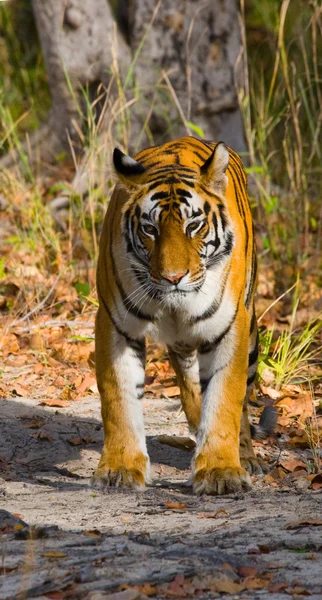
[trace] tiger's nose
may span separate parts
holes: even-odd
[[[169,274],[165,274],[161,277],[165,280],[168,281],[172,284],[178,284],[181,280],[186,274],[187,273],[183,273],[179,272],[181,273]]]

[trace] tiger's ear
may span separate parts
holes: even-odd
[[[144,172],[145,174],[145,169],[142,164],[138,162],[129,156],[125,155],[122,151],[115,147],[113,154],[113,163],[117,174],[119,179],[126,187],[131,188],[135,187],[141,183],[142,183],[142,176]]]
[[[214,150],[210,156],[200,168],[200,175],[202,180],[205,184],[210,186],[215,190],[223,194],[226,190],[228,183],[228,178],[225,173],[228,167],[229,161],[229,152],[226,146],[223,142],[218,142]]]

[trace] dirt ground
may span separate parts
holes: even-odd
[[[273,487],[265,482],[264,476],[254,477],[254,487],[250,493],[223,497],[196,497],[185,483],[188,479],[191,453],[162,444],[156,439],[159,434],[185,435],[187,430],[178,399],[144,399],[144,405],[148,446],[152,464],[153,485],[141,493],[114,490],[106,493],[91,489],[89,479],[97,464],[103,439],[98,396],[91,395],[76,402],[68,408],[41,407],[38,400],[19,398],[1,401],[0,426],[1,439],[0,506],[1,553],[0,600],[84,598],[91,600],[133,600],[150,596],[161,598],[205,598],[295,600],[308,596],[313,600],[322,599],[322,492],[308,489],[302,478],[285,485]],[[285,451],[275,447],[272,454],[273,458]]]

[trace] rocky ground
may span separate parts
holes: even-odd
[[[195,497],[185,483],[188,477],[191,453],[159,443],[158,434],[186,435],[186,427],[178,399],[145,399],[144,404],[148,442],[154,479],[153,485],[144,492],[122,491],[100,492],[90,487],[90,477],[97,464],[103,439],[98,398],[92,395],[79,400],[66,408],[40,406],[39,401],[18,397],[1,401],[1,420],[0,504],[1,559],[0,600],[84,598],[91,600],[133,600],[150,596],[158,598],[204,598],[294,600],[308,596],[313,600],[322,599],[322,489],[309,489],[309,483],[295,477],[286,483],[272,485],[272,478],[256,477],[251,493],[221,497]],[[282,449],[275,447],[270,451],[272,461],[281,460]]]

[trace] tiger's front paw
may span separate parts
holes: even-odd
[[[143,472],[138,469],[128,469],[121,467],[118,469],[98,469],[92,477],[92,484],[94,488],[102,490],[109,488],[125,488],[134,489],[139,491],[145,489],[145,476]]]
[[[124,455],[121,464],[111,458],[107,460],[103,456],[95,473],[92,478],[92,485],[97,489],[104,490],[108,488],[126,488],[138,490],[144,490],[146,481],[150,478],[148,477],[149,461],[148,457],[142,454],[138,454],[135,458],[124,460]]]
[[[226,468],[214,468],[209,470],[203,469],[195,472],[193,479],[193,488],[195,493],[199,495],[205,494],[212,495],[222,495],[251,489],[251,481],[247,472],[241,467],[228,467]]]

